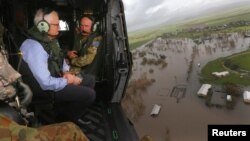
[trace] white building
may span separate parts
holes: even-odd
[[[156,104],[155,104],[151,112],[151,116],[157,116],[159,114],[161,107],[160,105]]]
[[[232,102],[232,96],[231,95],[227,95],[226,98],[227,101]]]
[[[213,85],[207,84],[203,84],[197,93],[198,96],[206,96],[207,95],[209,90],[212,86]]]
[[[213,72],[212,75],[214,75],[218,77],[223,77],[229,74],[229,72],[228,71],[224,71],[222,72]]]
[[[243,96],[244,102],[249,103],[250,103],[250,92],[248,91],[244,91]]]

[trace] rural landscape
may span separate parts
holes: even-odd
[[[250,5],[237,7],[219,12],[206,15],[176,23],[164,24],[151,28],[129,33],[129,41],[133,59],[133,64],[132,75],[126,91],[127,94],[122,102],[123,107],[130,119],[133,123],[139,135],[142,140],[167,141],[181,141],[186,140],[199,141],[207,139],[207,125],[212,124],[248,124],[250,121],[250,92],[250,64]],[[150,114],[155,104],[160,107],[159,111],[155,115]],[[206,89],[203,84],[208,84]]]

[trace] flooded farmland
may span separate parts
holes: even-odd
[[[227,109],[225,108],[207,107],[203,98],[197,97],[197,92],[201,85],[199,78],[199,74],[203,66],[208,62],[217,58],[227,56],[236,53],[244,51],[249,48],[250,42],[250,38],[244,38],[242,34],[234,33],[232,34],[224,34],[223,36],[215,35],[210,40],[205,40],[200,44],[196,44],[193,40],[184,38],[183,39],[163,38],[160,37],[132,51],[134,64],[132,74],[125,99],[123,100],[122,104],[135,127],[140,137],[147,135],[151,136],[154,141],[203,141],[207,140],[207,124],[250,124],[250,105],[243,104],[243,100],[240,96],[233,110]],[[149,116],[155,103],[161,106],[160,113],[156,117]]]

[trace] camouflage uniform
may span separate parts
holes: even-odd
[[[0,100],[5,100],[3,99],[9,98],[14,96],[16,92],[14,87],[11,84],[15,82],[21,75],[10,66],[8,62],[7,55],[6,57],[7,52],[5,51],[3,42],[2,37],[4,29],[0,22]]]
[[[15,88],[11,85],[14,82],[20,77],[20,74],[15,71],[8,63],[7,57],[0,53],[0,100],[4,100],[8,98],[10,98],[14,96],[16,92]]]
[[[87,137],[82,133],[81,129],[74,124],[70,122],[66,122],[62,123],[49,125],[41,127],[36,129],[25,126],[23,126],[19,125],[8,118],[0,114],[0,141],[89,141]]]
[[[94,60],[96,56],[98,48],[99,48],[102,40],[102,37],[98,35],[95,35],[95,33],[88,36],[89,37],[84,37],[80,34],[77,35],[75,39],[73,51],[74,50],[78,52],[78,57],[76,58],[71,59],[70,63],[71,65],[71,70],[69,70],[75,74],[79,73],[82,70],[86,69]],[[93,38],[90,44],[88,43],[92,35],[93,37]]]

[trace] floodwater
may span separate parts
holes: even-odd
[[[147,134],[152,137],[154,141],[207,141],[207,124],[250,124],[250,105],[244,104],[243,98],[239,98],[236,105],[233,110],[225,108],[207,107],[204,99],[197,96],[197,92],[202,84],[199,81],[199,74],[201,69],[206,63],[219,57],[223,57],[235,53],[244,51],[249,48],[250,42],[250,38],[245,38],[240,34],[235,33],[230,35],[226,34],[221,37],[214,35],[213,39],[204,41],[204,43],[197,45],[190,39],[167,39],[159,38],[140,47],[133,51],[133,59],[134,63],[132,76],[130,80],[130,85],[127,91],[127,95],[122,103],[128,116],[134,125],[140,138]],[[158,116],[152,117],[150,114],[154,104],[160,105],[161,109]],[[145,87],[137,85],[143,82],[145,83]],[[145,81],[149,81],[151,83],[146,83]]]

